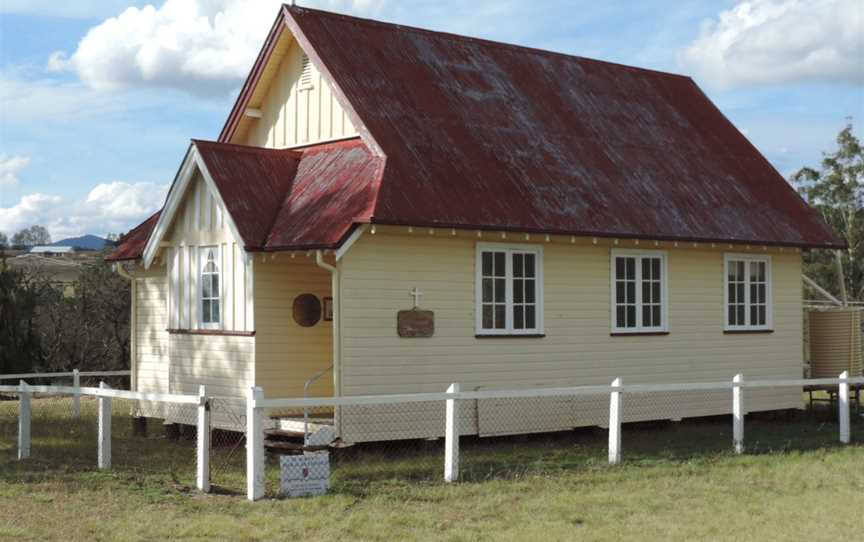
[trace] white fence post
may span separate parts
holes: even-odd
[[[31,403],[30,401],[31,395],[26,382],[22,380],[19,383],[20,388],[19,397],[19,416],[18,439],[18,459],[22,460],[30,457],[31,441]]]
[[[73,418],[77,419],[80,418],[80,374],[77,368],[73,370],[73,386],[75,389],[73,396]]]
[[[263,424],[263,412],[261,408],[255,406],[255,402],[264,398],[262,388],[253,386],[248,390],[246,414],[247,419],[246,440],[246,461],[247,499],[251,501],[257,500],[263,497],[265,492],[264,451]]]
[[[99,469],[110,469],[111,465],[111,431],[112,409],[112,401],[110,397],[99,396],[98,401],[98,459],[97,464]],[[104,381],[100,381],[99,388],[104,389],[108,388]]]
[[[840,380],[838,394],[839,421],[840,427],[840,442],[846,444],[850,443],[851,439],[850,418],[848,371],[845,371],[839,375]]]
[[[611,385],[613,388],[610,394],[609,427],[609,463],[614,465],[620,463],[621,459],[621,393],[620,389],[622,382],[622,378],[616,378]]]
[[[744,404],[744,396],[742,384],[744,379],[743,375],[739,373],[733,379],[733,441],[735,453],[740,454],[744,453],[744,423],[745,417]]]
[[[199,385],[199,398],[197,414],[197,487],[201,492],[209,492],[210,488],[210,447],[211,443],[210,422],[210,404],[206,397],[206,390],[204,385]]]
[[[446,482],[453,482],[458,480],[459,474],[459,440],[460,436],[458,424],[458,402],[454,399],[446,399],[446,406],[445,437],[445,467],[444,477]],[[460,384],[454,383],[448,388],[447,393],[459,393],[460,389]]]

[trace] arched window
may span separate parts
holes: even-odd
[[[202,328],[220,328],[220,283],[219,252],[217,247],[201,247],[201,268],[200,313],[200,323]]]

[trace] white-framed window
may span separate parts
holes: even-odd
[[[478,243],[476,251],[476,335],[534,335],[543,334],[543,252],[541,245],[511,245],[495,243]]]
[[[611,327],[613,333],[647,333],[668,331],[667,255],[662,251],[622,250],[612,250],[611,257],[611,292],[612,320]]]
[[[220,252],[218,247],[211,246],[209,247],[200,247],[199,253],[200,257],[199,266],[200,271],[199,308],[199,324],[202,329],[217,329],[221,327],[221,295],[220,264]]]
[[[747,330],[771,330],[773,326],[771,270],[771,257],[767,255],[724,254],[724,329],[728,331]]]

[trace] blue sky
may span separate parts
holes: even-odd
[[[191,138],[214,139],[277,11],[277,0],[170,0],[157,2],[0,0],[0,231],[8,234],[35,223],[46,224],[54,237],[128,230],[159,207]],[[691,75],[720,108],[786,177],[804,165],[816,165],[849,117],[864,123],[864,3],[852,0],[650,1],[637,2],[396,0],[300,0],[303,5]]]

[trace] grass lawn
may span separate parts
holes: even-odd
[[[176,539],[275,540],[621,540],[851,540],[861,536],[864,525],[864,419],[854,415],[852,446],[837,446],[837,424],[827,416],[800,413],[790,420],[747,418],[748,455],[732,455],[729,418],[624,426],[624,465],[606,466],[606,431],[589,429],[544,436],[463,441],[462,450],[463,482],[449,485],[442,482],[443,456],[440,443],[356,447],[334,460],[333,491],[324,497],[304,499],[272,499],[250,504],[243,499],[243,448],[224,444],[214,455],[214,482],[222,487],[217,494],[201,495],[193,491],[194,440],[169,441],[154,432],[147,438],[132,437],[124,410],[115,405],[114,469],[96,472],[94,403],[85,401],[83,421],[71,424],[65,408],[34,405],[33,458],[24,462],[15,461],[15,403],[0,402],[0,540],[151,540]],[[269,467],[270,488],[276,487],[276,464]]]

